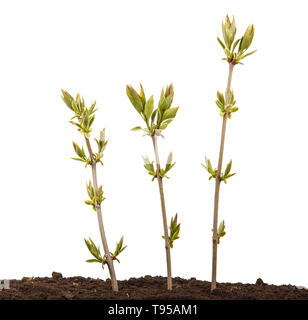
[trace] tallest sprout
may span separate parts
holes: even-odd
[[[247,53],[247,51],[251,44],[254,36],[254,25],[249,25],[244,35],[235,41],[236,31],[236,27],[234,17],[231,22],[227,14],[225,21],[222,24],[223,42],[219,37],[217,39],[223,49],[226,57],[222,59],[227,61],[229,66],[229,70],[226,90],[224,94],[218,91],[216,104],[220,110],[220,115],[223,117],[220,146],[219,157],[217,169],[213,168],[210,160],[206,158],[204,166],[210,175],[210,179],[215,178],[214,216],[213,223],[213,235],[212,240],[213,244],[212,267],[212,277],[211,290],[213,291],[216,287],[217,259],[217,246],[220,242],[220,238],[225,235],[225,224],[223,219],[218,228],[218,213],[219,201],[220,185],[223,180],[226,184],[229,178],[236,173],[231,173],[232,161],[228,163],[224,172],[222,172],[222,167],[224,148],[226,129],[227,119],[231,119],[232,113],[236,112],[238,109],[235,105],[234,93],[231,89],[231,83],[234,66],[238,64],[242,64],[241,60],[255,52],[257,50]]]

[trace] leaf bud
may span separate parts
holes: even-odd
[[[242,52],[247,50],[250,46],[252,42],[254,35],[254,25],[252,24],[250,25],[249,25],[240,43],[239,50],[239,52]]]
[[[222,24],[223,37],[226,45],[229,50],[231,49],[231,46],[234,40],[236,32],[236,27],[234,18],[233,16],[232,23],[230,20],[228,15],[227,15],[224,22]]]

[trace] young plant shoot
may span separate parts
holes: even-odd
[[[215,179],[214,217],[213,222],[213,235],[212,240],[213,244],[212,267],[212,277],[211,290],[213,291],[216,287],[217,255],[217,246],[220,242],[220,239],[226,234],[224,221],[221,222],[218,228],[218,208],[219,202],[220,182],[228,183],[226,181],[236,173],[231,173],[232,161],[228,163],[224,172],[222,172],[222,167],[224,147],[227,119],[231,119],[232,114],[239,110],[235,105],[234,93],[231,89],[231,83],[234,66],[238,64],[243,64],[241,61],[246,57],[257,51],[246,53],[251,44],[254,36],[254,25],[249,25],[244,35],[235,41],[236,27],[234,17],[232,23],[227,15],[224,22],[222,23],[223,41],[219,38],[217,38],[219,43],[223,49],[226,57],[222,59],[228,62],[229,69],[227,85],[227,88],[224,94],[218,91],[216,104],[220,111],[220,115],[223,119],[222,122],[222,126],[220,146],[219,157],[217,169],[213,168],[210,160],[205,157],[205,164],[202,164],[210,175],[209,179]]]
[[[98,139],[94,139],[97,145],[97,152],[94,154],[90,141],[90,135],[92,131],[92,127],[97,109],[95,109],[96,101],[88,108],[85,107],[84,98],[83,100],[78,93],[75,99],[66,91],[62,90],[62,98],[65,104],[73,111],[74,115],[71,119],[70,123],[77,126],[78,130],[84,137],[88,152],[87,155],[82,145],[80,148],[77,143],[73,142],[73,147],[78,157],[72,158],[73,159],[85,163],[86,168],[89,164],[92,169],[92,182],[87,183],[86,187],[89,198],[90,199],[85,201],[86,204],[91,206],[97,214],[99,227],[104,253],[104,255],[101,254],[99,246],[95,245],[91,238],[88,240],[85,239],[85,243],[93,258],[88,260],[89,263],[96,262],[101,264],[103,269],[106,263],[110,273],[112,288],[113,291],[118,291],[118,286],[113,261],[116,260],[119,262],[118,255],[127,247],[123,245],[123,235],[117,244],[114,253],[110,252],[108,246],[102,216],[101,203],[105,200],[102,186],[98,186],[97,177],[97,163],[103,164],[102,162],[103,152],[107,144],[105,137],[105,129],[100,132],[100,136]]]
[[[154,110],[154,100],[152,95],[147,101],[146,99],[142,85],[140,83],[140,95],[129,85],[126,88],[127,95],[132,104],[144,121],[146,126],[145,129],[139,126],[132,129],[134,131],[140,130],[143,131],[145,136],[151,136],[154,148],[156,168],[154,166],[154,161],[150,161],[148,157],[144,157],[144,167],[152,177],[152,182],[157,178],[160,196],[164,231],[163,237],[165,241],[166,258],[167,266],[167,286],[168,290],[172,290],[172,283],[171,260],[170,248],[173,248],[173,242],[179,238],[180,226],[177,220],[177,214],[171,218],[171,222],[169,228],[170,232],[168,235],[168,229],[166,211],[165,200],[163,186],[163,178],[168,178],[167,174],[174,165],[172,152],[169,155],[165,167],[161,169],[157,141],[157,136],[163,136],[162,133],[173,120],[175,117],[179,107],[175,107],[171,108],[174,93],[172,84],[166,87],[166,90],[162,89],[158,107]]]

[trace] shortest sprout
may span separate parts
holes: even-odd
[[[171,220],[169,228],[170,232],[169,239],[170,247],[173,248],[173,242],[178,239],[179,239],[180,226],[180,222],[178,225],[177,220],[178,214],[177,214],[173,217],[175,218],[171,217]],[[164,238],[166,237],[162,236],[163,239],[166,239]]]
[[[217,241],[218,245],[220,242],[220,238],[224,236],[225,236],[226,232],[225,231],[225,225],[224,220],[222,220],[219,226],[217,233]]]

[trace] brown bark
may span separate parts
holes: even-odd
[[[171,262],[170,243],[169,239],[168,230],[165,201],[164,194],[162,177],[159,175],[160,169],[159,152],[158,154],[157,137],[155,133],[152,137],[153,144],[154,148],[156,162],[157,172],[157,177],[158,183],[161,202],[162,215],[163,221],[164,234],[165,242],[166,257],[167,269],[167,286],[168,290],[172,290],[172,281]]]
[[[96,209],[99,227],[103,247],[106,258],[106,260],[110,275],[111,279],[112,289],[114,291],[118,291],[118,285],[115,272],[113,261],[110,254],[107,241],[102,217],[101,204],[96,203]],[[94,194],[96,197],[98,194],[97,174],[96,169],[96,163],[89,139],[85,136],[86,143],[90,156],[91,159],[92,175]]]
[[[211,291],[217,288],[216,287],[217,263],[217,247],[218,243],[217,232],[218,218],[219,198],[221,178],[222,165],[223,159],[224,147],[226,131],[227,117],[227,113],[223,117],[221,136],[220,148],[219,157],[218,163],[217,174],[215,181],[215,189],[214,208],[213,231],[212,268],[212,276]],[[226,104],[228,103],[229,95],[231,88],[232,75],[234,66],[235,65],[229,62],[229,72],[226,92],[225,97]]]

